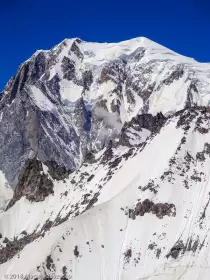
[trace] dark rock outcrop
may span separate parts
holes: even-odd
[[[74,249],[74,254],[76,258],[80,256],[79,255],[78,246],[76,245]]]
[[[186,244],[181,240],[177,241],[173,247],[171,248],[169,252],[166,256],[167,258],[171,257],[175,259],[177,259],[180,255],[185,253],[186,252],[190,252],[195,253],[197,250],[202,248],[202,243],[201,245],[199,239],[199,238],[194,239],[191,237],[187,240]],[[200,244],[200,246],[198,245]]]
[[[132,250],[133,249],[129,248],[124,252],[124,259],[125,263],[129,264],[127,263],[129,263],[132,256]]]
[[[71,172],[71,171],[66,169],[65,167],[59,166],[56,162],[52,161],[47,161],[43,163],[48,167],[48,172],[52,178],[52,179],[57,180],[63,180],[67,178],[68,178],[68,177]]]
[[[165,85],[169,85],[173,83],[176,80],[178,80],[183,77],[184,73],[184,66],[182,64],[178,64],[180,65],[177,65],[170,75],[165,79],[164,78],[163,82]]]
[[[149,134],[154,134],[158,133],[165,123],[167,119],[162,113],[158,113],[158,114],[154,116],[150,114],[144,114],[138,115],[131,120],[130,122],[126,122],[123,127],[121,133],[120,137],[119,142],[121,145],[130,147],[134,145],[130,143],[130,139],[131,139],[130,135],[131,133],[135,133],[132,131],[136,131],[135,136],[134,134],[136,143],[141,143],[141,133],[137,133],[142,131],[142,129],[146,129],[151,133]]]
[[[26,196],[27,199],[31,201],[35,201],[37,202],[42,201],[49,195],[54,193],[53,188],[53,182],[49,179],[47,174],[44,174],[42,164],[39,160],[35,159],[27,159],[20,173],[18,183],[15,189],[13,198],[12,199],[9,203],[7,207],[7,209],[8,209],[14,205],[22,196]],[[59,171],[58,174],[60,174]]]
[[[72,44],[72,46],[71,46],[69,54],[71,54],[71,52],[75,54],[79,60],[83,60],[84,57],[78,45],[82,42],[81,41],[80,39],[76,39]]]
[[[175,216],[176,214],[176,209],[174,204],[163,203],[159,203],[155,204],[155,203],[148,199],[146,199],[142,202],[138,202],[135,207],[134,209],[129,209],[129,218],[135,220],[136,216],[143,216],[147,213],[151,213],[157,216],[157,218],[161,219],[165,216]]]
[[[84,91],[87,90],[89,90],[90,87],[93,82],[93,75],[91,71],[92,70],[87,70],[83,72],[82,75],[83,85]]]
[[[49,271],[54,271],[55,270],[55,266],[52,258],[51,255],[48,255],[46,259],[46,266]]]
[[[61,64],[61,68],[63,72],[63,78],[68,80],[70,81],[75,79],[75,62],[69,58],[64,56],[64,57]]]
[[[8,241],[6,244],[6,246],[0,249],[0,264],[4,263],[11,259],[12,258],[18,253],[28,244],[32,242],[41,236],[40,233],[32,233],[32,234],[25,236],[19,239],[9,240]]]
[[[108,81],[112,81],[117,84],[118,82],[123,81],[124,81],[126,77],[125,70],[125,62],[121,60],[117,60],[106,64],[103,68],[101,72],[100,79],[99,78],[99,83],[104,83]]]

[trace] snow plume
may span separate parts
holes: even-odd
[[[113,128],[118,129],[116,130],[120,131],[122,127],[122,124],[120,120],[119,116],[113,113],[111,113],[107,111],[103,108],[101,107],[98,107],[94,108],[94,114],[98,117],[102,119],[103,119],[104,123]]]

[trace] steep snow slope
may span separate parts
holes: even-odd
[[[16,76],[9,81],[3,93],[0,103],[1,118],[0,123],[0,168],[3,172],[0,188],[1,205],[0,222],[0,279],[14,275],[28,279],[123,280],[151,279],[172,280],[209,280],[209,240],[210,196],[209,174],[210,152],[210,112],[208,107],[210,86],[210,65],[198,63],[193,59],[181,56],[145,38],[137,38],[125,42],[108,44],[83,42],[79,39],[67,39],[49,51],[38,51],[27,61],[21,65]],[[9,183],[15,191],[7,187]]]
[[[21,240],[26,242],[27,236],[40,232],[35,238],[10,260],[0,266],[0,275],[11,274],[37,275],[51,278],[53,274],[63,276],[68,275],[67,279],[145,279],[208,279],[209,271],[209,225],[208,220],[210,216],[209,201],[209,164],[210,158],[209,131],[202,132],[205,127],[209,127],[210,114],[198,108],[183,111],[168,119],[159,133],[149,138],[145,146],[128,149],[122,146],[107,149],[105,153],[96,157],[94,163],[85,163],[80,170],[73,172],[65,182],[55,182],[55,193],[42,202],[31,203],[23,198],[1,216],[1,225],[0,230],[4,238]],[[14,241],[7,241],[8,248],[0,251],[1,261],[6,255],[5,251],[10,249],[9,254],[19,246],[18,241],[14,246]],[[91,204],[94,208],[87,207],[92,198],[96,198]],[[111,160],[105,160],[112,150]],[[96,175],[90,180],[90,174]],[[108,174],[112,174],[108,181]]]

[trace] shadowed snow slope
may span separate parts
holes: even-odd
[[[0,103],[1,118],[0,123],[1,136],[0,165],[2,179],[0,184],[0,279],[10,275],[21,275],[40,279],[107,280],[208,280],[210,272],[210,253],[209,249],[210,227],[209,221],[210,217],[210,111],[208,107],[210,96],[210,64],[201,64],[190,58],[181,56],[145,38],[138,38],[119,43],[89,43],[76,39],[67,39],[49,51],[38,51],[18,69],[17,75],[9,81],[3,93]]]

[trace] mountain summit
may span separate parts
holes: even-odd
[[[83,41],[78,38],[65,40],[48,51],[39,50],[29,59],[20,66],[16,75],[9,80],[1,95],[0,108],[0,278],[21,275],[26,279],[95,280],[208,280],[210,272],[209,248],[210,228],[210,185],[209,176],[210,152],[210,64],[202,64],[193,59],[182,56],[148,39],[142,37],[118,43],[91,43]]]

